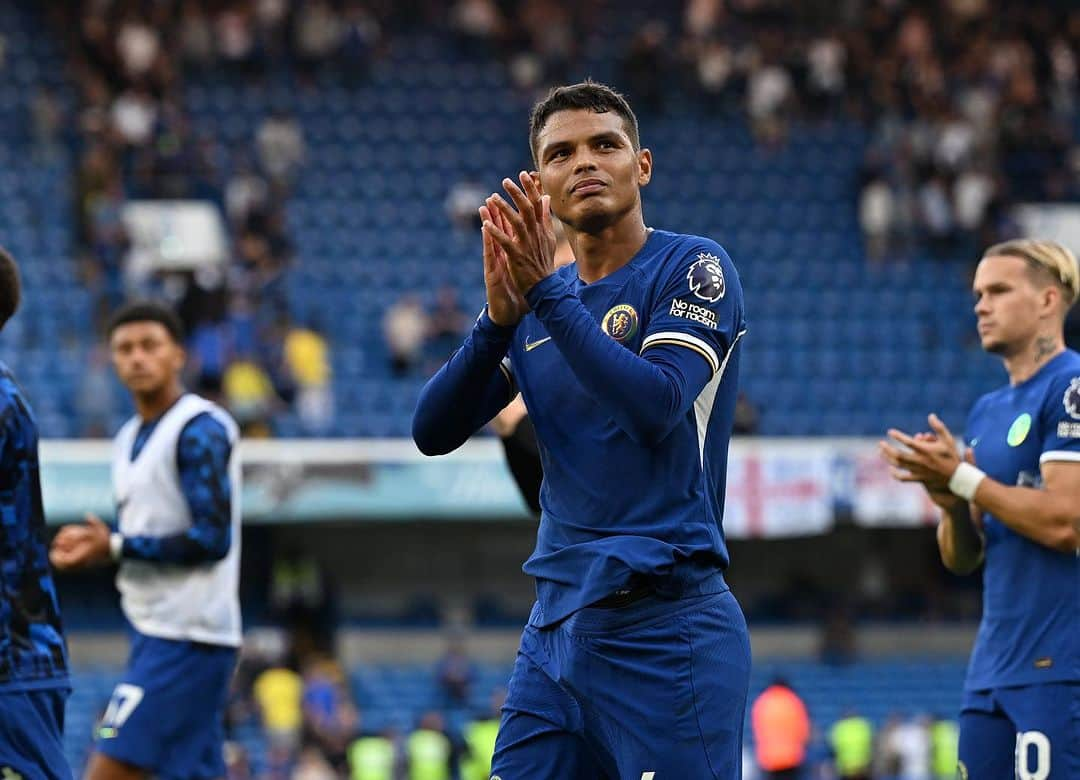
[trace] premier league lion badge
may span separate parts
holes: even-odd
[[[1080,419],[1080,376],[1072,379],[1063,396],[1063,402],[1066,412],[1074,419]]]
[[[707,253],[699,253],[696,260],[691,266],[687,275],[690,290],[696,297],[709,303],[714,303],[722,298],[726,291],[724,275],[718,256]]]
[[[614,307],[607,312],[602,321],[602,330],[618,342],[625,343],[635,334],[638,326],[638,314],[633,307],[627,304],[622,304]]]

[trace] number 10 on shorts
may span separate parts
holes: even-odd
[[[1016,777],[1020,780],[1046,780],[1050,777],[1051,750],[1050,741],[1044,733],[1037,731],[1017,732],[1015,753],[1016,765]]]

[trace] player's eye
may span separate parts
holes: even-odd
[[[616,148],[615,142],[608,140],[603,140],[599,142],[600,148],[605,149],[612,149]]]

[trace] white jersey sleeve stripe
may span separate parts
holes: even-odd
[[[672,331],[670,332],[659,332],[651,334],[644,339],[641,350],[642,354],[649,347],[661,344],[675,344],[693,349],[701,354],[709,363],[714,374],[722,369],[721,363],[713,347],[703,340],[690,334]]]
[[[1040,456],[1040,463],[1059,461],[1080,462],[1080,452],[1065,450],[1053,450],[1044,452]]]

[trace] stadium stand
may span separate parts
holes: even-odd
[[[865,661],[839,668],[806,661],[756,664],[751,683],[751,700],[779,673],[798,681],[797,686],[816,724],[830,724],[840,719],[848,708],[855,706],[879,728],[895,714],[930,714],[955,713],[959,708],[964,666],[963,660],[922,659],[906,658],[902,660]],[[352,668],[349,677],[351,692],[363,712],[365,728],[376,731],[391,727],[406,734],[437,699],[434,671],[430,666],[386,666]],[[67,752],[73,766],[81,766],[89,747],[88,735],[109,698],[121,670],[107,667],[82,667],[74,678],[74,691],[68,705]],[[507,681],[511,667],[502,665],[478,665],[469,707],[451,717],[451,726],[460,728],[470,714],[483,712],[493,691]],[[233,725],[232,738],[246,750],[256,777],[267,767],[268,740],[254,718]],[[815,736],[817,750],[824,749],[824,733]]]
[[[647,215],[653,224],[714,236],[730,250],[740,269],[752,317],[743,373],[745,391],[762,410],[759,432],[767,435],[876,434],[885,409],[900,426],[916,422],[931,398],[948,420],[959,421],[970,400],[996,377],[993,360],[963,346],[971,322],[967,283],[969,251],[933,252],[918,246],[895,259],[867,265],[856,206],[870,127],[856,119],[792,120],[785,144],[759,145],[745,119],[675,105],[662,116],[643,116],[643,135],[658,159],[656,178],[647,193]],[[395,41],[361,87],[349,86],[327,71],[318,86],[297,85],[295,74],[271,72],[259,81],[211,71],[190,72],[182,92],[184,110],[196,137],[217,139],[228,153],[251,143],[264,119],[280,109],[296,116],[308,154],[285,206],[296,258],[287,272],[287,302],[294,319],[334,323],[330,344],[338,414],[331,434],[345,436],[405,435],[421,377],[392,378],[379,323],[385,310],[405,292],[419,291],[429,305],[438,286],[455,285],[468,308],[479,308],[478,234],[455,232],[442,205],[450,188],[462,176],[492,186],[504,174],[528,165],[523,124],[533,93],[516,90],[502,64],[460,56],[449,39],[414,32]],[[75,280],[71,197],[67,191],[79,146],[70,137],[44,165],[35,160],[29,121],[9,123],[1,153],[11,162],[0,183],[6,193],[0,228],[39,295],[32,296],[6,345],[40,410],[45,435],[79,434],[78,374],[92,341],[93,301]],[[73,91],[63,78],[58,46],[36,13],[7,7],[1,20],[10,48],[4,96],[15,115],[28,116],[35,93],[48,88],[66,113],[75,111]],[[601,78],[617,77],[611,59],[620,41],[642,18],[630,13],[587,50],[581,70]],[[303,433],[294,412],[285,410],[273,422],[280,436]],[[111,425],[123,414],[114,402]],[[49,360],[56,353],[76,359]]]
[[[546,77],[590,75],[625,88],[642,108],[642,136],[657,158],[656,176],[646,193],[646,216],[652,225],[712,236],[728,249],[739,268],[751,318],[742,366],[743,390],[760,410],[760,435],[880,435],[883,422],[914,429],[932,407],[957,428],[974,397],[1000,381],[1000,369],[974,345],[968,277],[977,244],[988,243],[984,223],[942,238],[915,226],[871,262],[860,207],[868,181],[904,179],[887,164],[908,154],[881,140],[924,131],[942,108],[906,96],[889,110],[867,111],[855,96],[872,92],[871,77],[857,69],[882,51],[906,45],[951,51],[948,75],[963,83],[956,36],[975,29],[983,43],[996,27],[985,19],[923,31],[901,3],[870,4],[862,35],[835,33],[793,43],[780,35],[766,55],[841,39],[847,47],[849,83],[832,97],[853,110],[779,111],[780,121],[762,122],[739,109],[749,79],[743,73],[717,88],[717,108],[702,109],[699,99],[715,82],[683,73],[737,68],[738,38],[792,21],[736,15],[667,39],[685,61],[664,71],[683,88],[648,90],[649,57],[656,56],[655,22],[682,31],[682,4],[634,2],[584,4],[603,25],[575,21],[574,56],[545,55]],[[404,295],[417,292],[429,307],[439,287],[454,286],[468,311],[480,308],[479,234],[454,224],[444,205],[453,187],[464,181],[492,191],[503,176],[530,165],[525,138],[527,112],[543,79],[521,85],[528,61],[463,49],[463,36],[394,17],[355,67],[281,62],[265,51],[254,65],[183,66],[174,97],[191,143],[216,162],[206,195],[224,205],[226,178],[242,170],[267,117],[293,117],[303,140],[304,162],[279,197],[288,249],[277,288],[293,321],[318,325],[329,341],[336,412],[329,435],[347,437],[405,436],[423,375],[393,376],[381,326],[385,311]],[[95,428],[83,399],[103,386],[91,385],[102,310],[119,292],[101,279],[94,242],[81,232],[77,183],[94,135],[83,125],[87,66],[78,54],[80,19],[30,1],[0,4],[0,243],[19,259],[27,292],[22,310],[6,329],[0,356],[15,367],[36,409],[43,437],[80,436]],[[751,696],[780,671],[795,681],[817,725],[831,724],[852,704],[880,726],[895,712],[956,713],[964,666],[960,660],[909,659],[865,660],[841,668],[806,662],[756,664]],[[413,727],[434,697],[434,671],[428,666],[373,666],[350,669],[350,687],[368,728]],[[1047,185],[1046,169],[1064,168],[1065,148],[1080,141],[1080,116],[1075,102],[1060,119],[1067,132],[1036,149],[1001,147],[990,176],[1011,185],[1013,197],[1066,200],[1080,196],[1075,182]],[[118,668],[79,667],[67,716],[68,756],[77,768],[85,760],[94,723],[109,697]],[[257,777],[269,763],[266,735],[251,717],[233,723],[232,738],[246,749]],[[112,628],[117,616],[90,597],[81,611],[75,597],[65,603],[75,627]],[[298,436],[307,432],[295,407],[275,403],[269,424],[275,436]],[[481,710],[508,667],[478,665],[471,706]],[[998,24],[1032,37],[1046,25],[1012,2]],[[108,380],[101,434],[114,431],[126,414],[118,388]],[[1039,53],[1037,111],[1054,102],[1045,53]],[[808,76],[793,54],[786,64],[804,90]],[[131,194],[140,185],[133,170],[119,166]],[[263,354],[280,354],[280,336],[271,336]],[[1076,62],[1076,24],[1064,44]]]

